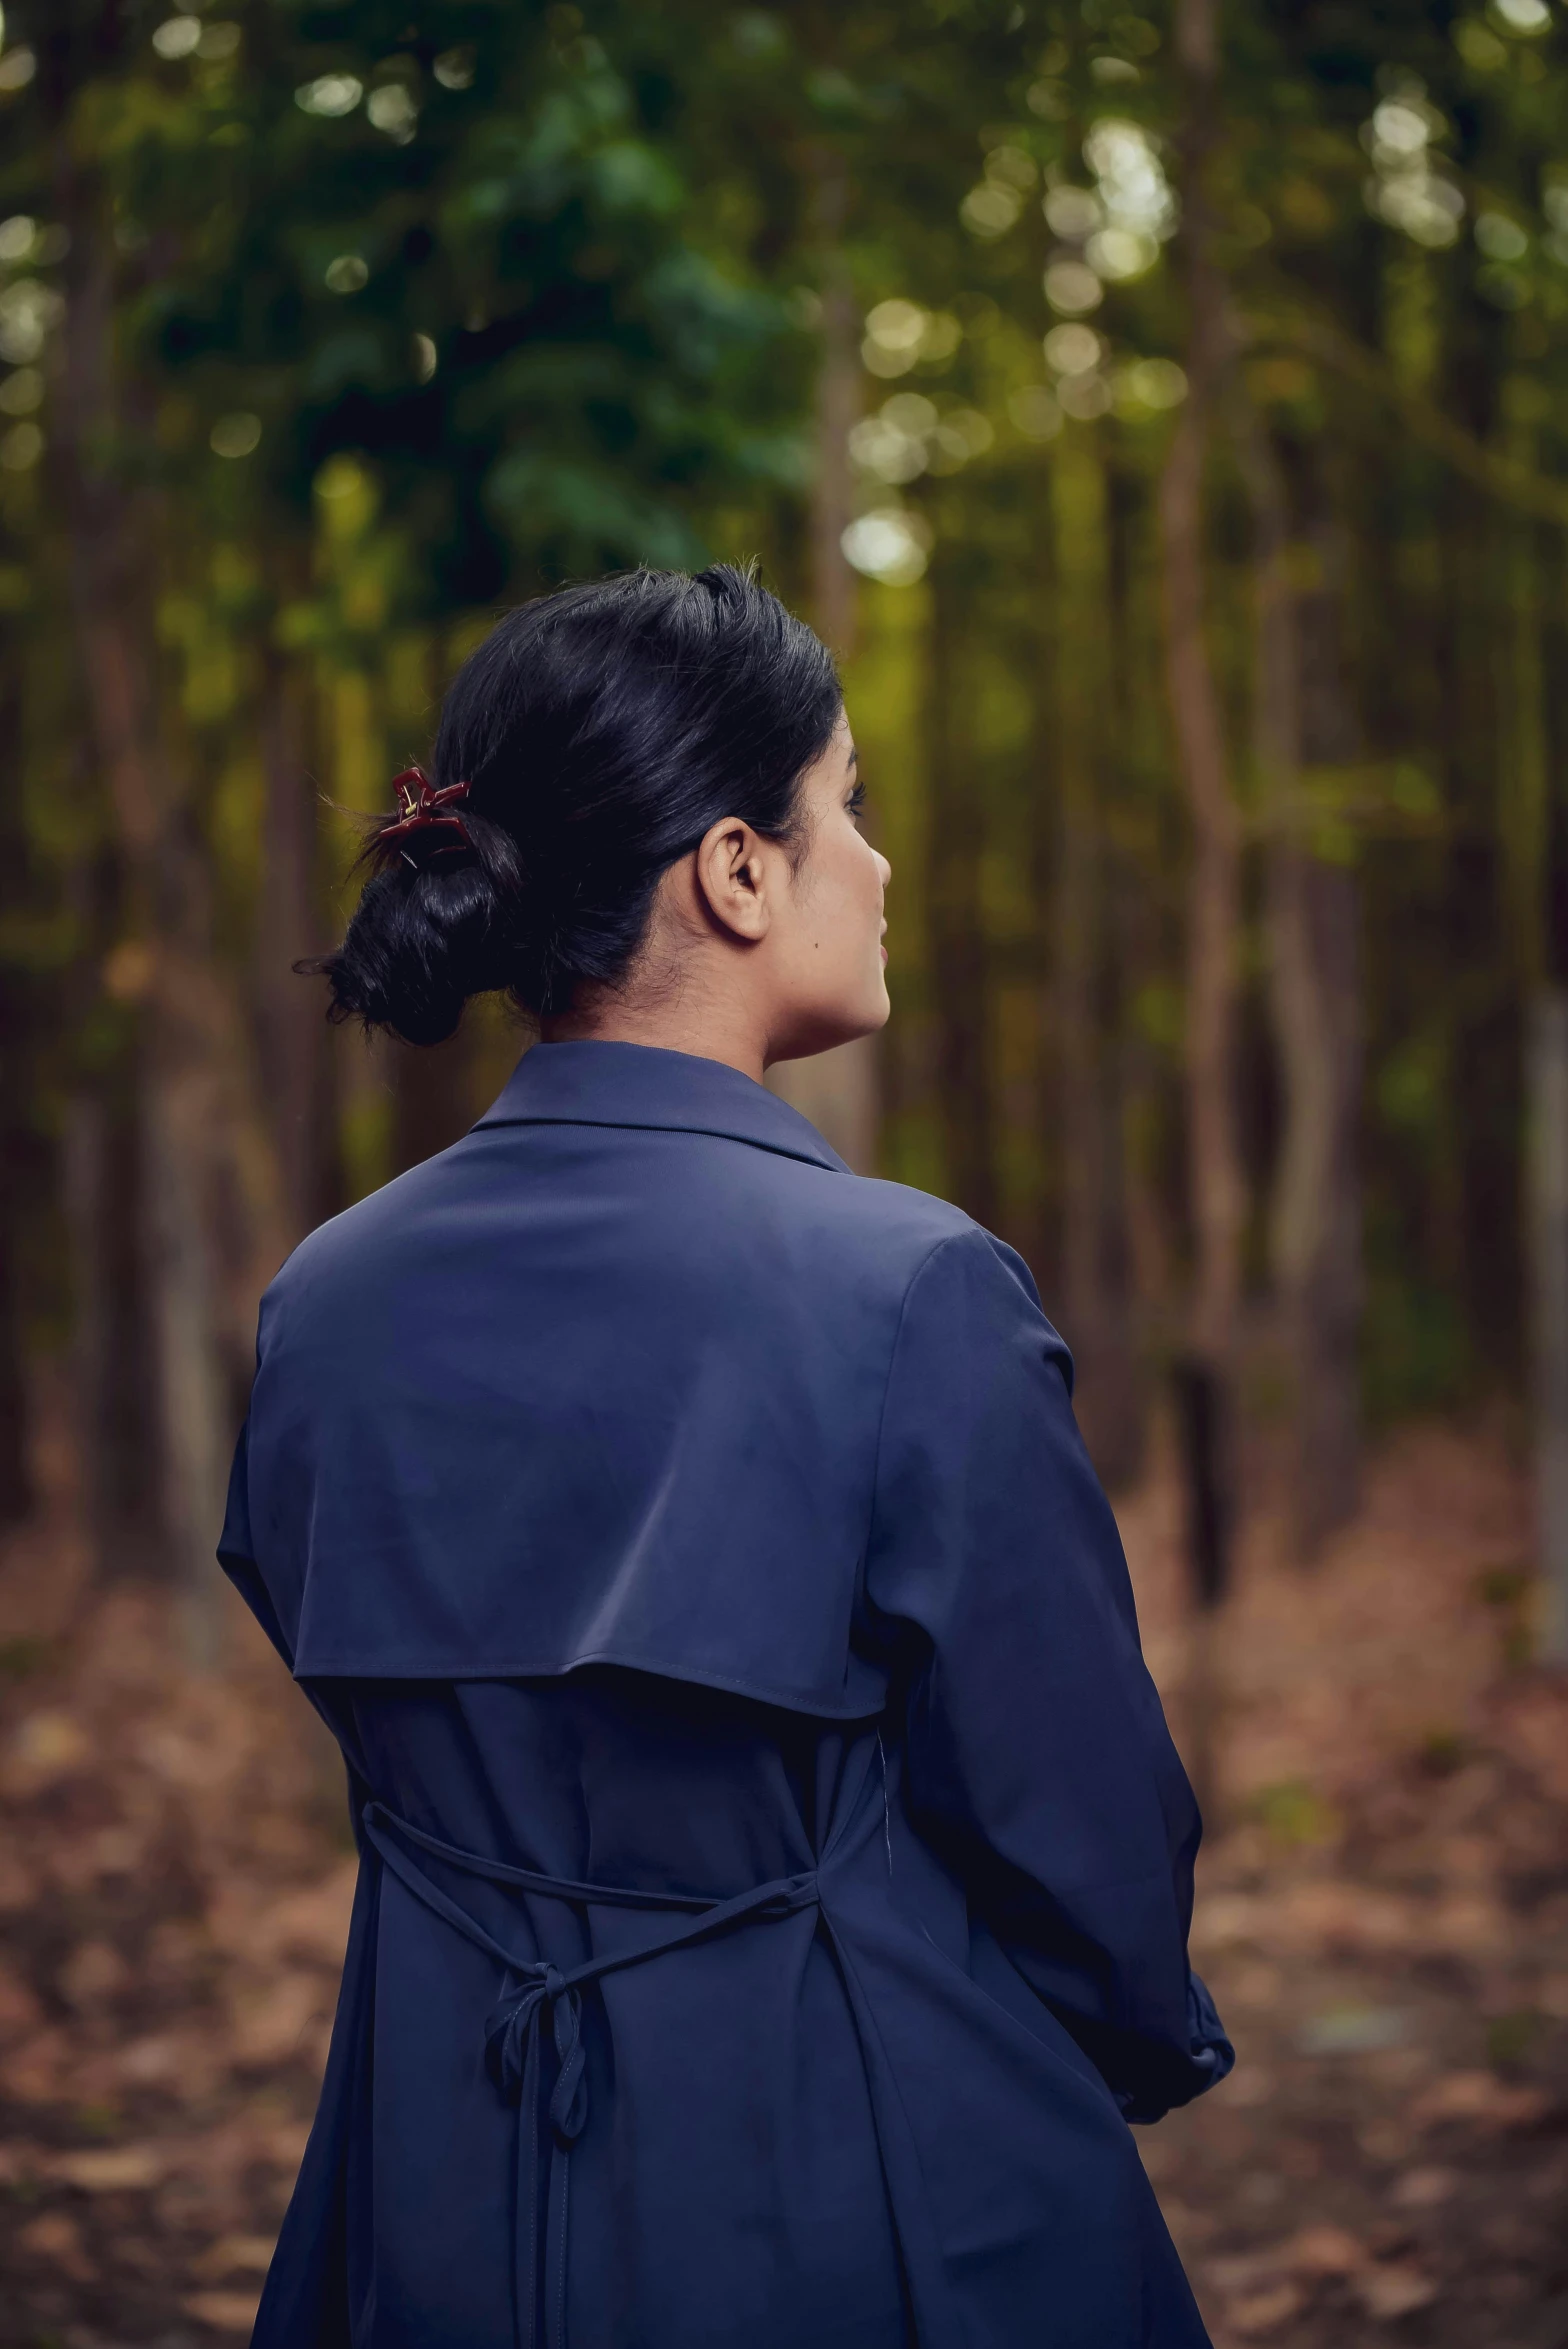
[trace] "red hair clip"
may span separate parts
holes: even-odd
[[[470,784],[464,780],[439,789],[433,788],[422,769],[415,764],[393,779],[400,813],[397,820],[380,830],[375,844],[400,843],[419,833],[439,832],[452,835],[442,846],[473,849],[473,841],[461,817],[444,811],[469,802]]]

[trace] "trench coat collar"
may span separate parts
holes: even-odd
[[[575,1041],[537,1044],[525,1053],[497,1101],[478,1122],[478,1130],[515,1124],[564,1123],[711,1133],[843,1173],[851,1171],[804,1116],[764,1087],[728,1064],[665,1049],[622,1042]]]

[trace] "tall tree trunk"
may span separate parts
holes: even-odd
[[[1064,1226],[1066,1221],[1062,1083],[1062,1008],[1059,982],[1060,942],[1045,909],[1054,909],[1060,894],[1062,850],[1062,722],[1058,703],[1060,586],[1057,576],[1057,532],[1053,466],[1039,466],[1037,499],[1032,514],[1035,546],[1034,575],[1039,580],[1038,635],[1026,658],[1032,693],[1032,791],[1029,806],[1028,859],[1032,900],[1042,911],[1032,939],[1037,1003],[1033,1138],[1039,1173],[1027,1254],[1048,1310],[1057,1313],[1066,1290]]]
[[[105,1079],[79,1087],[69,1103],[63,1137],[64,1206],[73,1281],[72,1358],[84,1507],[97,1568],[101,1574],[142,1573],[163,1566],[159,1517],[157,1362],[142,1241],[144,1157],[140,1134],[137,1044]]]
[[[309,985],[294,972],[294,963],[323,951],[325,932],[316,788],[308,772],[308,687],[304,678],[275,652],[268,655],[263,730],[265,785],[264,857],[258,921],[257,972],[264,1085],[276,1131],[284,1208],[291,1236],[297,1238],[337,1211],[345,1203],[331,1041],[319,986]]]
[[[1240,829],[1231,787],[1223,713],[1205,634],[1204,492],[1208,447],[1231,350],[1225,285],[1214,258],[1209,176],[1217,134],[1217,0],[1176,0],[1173,36],[1184,111],[1179,142],[1188,311],[1187,394],[1175,428],[1158,492],[1166,678],[1191,831],[1191,863],[1187,894],[1185,1091],[1188,1194],[1195,1260],[1184,1352],[1175,1365],[1176,1424],[1185,1498],[1185,1543],[1196,1610],[1187,1693],[1189,1765],[1201,1806],[1211,1807],[1216,1791],[1216,1746],[1221,1700],[1214,1614],[1229,1587],[1236,1502],[1233,1379],[1245,1198],[1234,1098],[1237,1038]]]
[[[160,1568],[157,1365],[142,1239],[141,1019],[127,1011],[120,1047],[102,1066],[81,1072],[67,1102],[62,1134],[62,1195],[72,1286],[71,1363],[83,1512],[98,1573],[141,1574]],[[71,874],[71,898],[83,940],[83,955],[68,987],[65,1017],[73,1033],[100,1010],[100,987],[120,966],[110,950],[122,927],[122,861],[107,842]]]
[[[283,1251],[274,1162],[254,1098],[247,1029],[233,985],[214,955],[207,847],[168,757],[159,724],[149,565],[157,537],[151,511],[135,502],[114,468],[128,419],[112,341],[114,247],[105,191],[76,157],[66,128],[74,58],[67,37],[41,47],[43,94],[59,127],[56,200],[72,241],[54,455],[69,525],[79,659],[123,872],[127,937],[116,955],[119,992],[140,999],[143,1040],[140,1104],[142,1247],[158,1357],[158,1497],[168,1557],[182,1592],[193,1656],[208,1661],[216,1649],[219,1583],[211,1555],[221,1517],[235,1393],[248,1361],[256,1295]]]
[[[27,1518],[35,1501],[29,1430],[23,1255],[33,1231],[38,1191],[35,1140],[31,1128],[36,1101],[42,1003],[37,980],[10,961],[0,961],[0,1531]],[[26,907],[31,894],[27,832],[19,795],[13,789],[0,798],[0,915],[13,915]],[[0,734],[11,743],[18,738],[19,718],[14,667],[8,662],[0,682]]]
[[[932,566],[924,731],[929,767],[929,809],[925,886],[936,1031],[939,1105],[948,1193],[979,1222],[991,1227],[996,1219],[992,1063],[981,881],[985,814],[974,786],[974,764],[965,754],[958,681],[958,623],[964,597],[953,563],[940,546]]]
[[[810,512],[811,594],[813,621],[817,631],[841,663],[854,653],[857,615],[856,576],[842,549],[842,536],[853,515],[853,484],[848,439],[862,406],[859,309],[844,243],[851,193],[846,162],[836,151],[822,150],[814,160],[814,225],[821,255],[822,340],[815,395],[813,483]]]
[[[462,1139],[487,1104],[480,1096],[483,1089],[476,1065],[476,1030],[466,1019],[455,1035],[437,1046],[421,1047],[393,1040],[385,1047],[393,1086],[391,1152],[393,1173],[404,1172]]]
[[[1055,452],[1052,469],[1055,533],[1054,696],[1060,833],[1054,894],[1055,1008],[1060,1070],[1060,1149],[1063,1164],[1062,1289],[1067,1336],[1077,1363],[1075,1402],[1088,1449],[1107,1482],[1124,1484],[1136,1467],[1140,1446],[1120,1225],[1124,1203],[1120,1073],[1115,1042],[1108,1032],[1107,846],[1101,809],[1108,787],[1104,720],[1111,686],[1107,500],[1103,469],[1092,441],[1074,430]]]
[[[861,406],[860,323],[858,306],[843,246],[850,190],[844,157],[829,149],[814,158],[815,226],[821,252],[822,346],[815,401],[815,462],[810,516],[811,606],[815,628],[842,664],[853,654],[856,630],[856,577],[842,550],[842,536],[853,514],[848,435]],[[871,1173],[876,1163],[879,1116],[877,1038],[865,1037],[804,1061],[778,1064],[768,1077],[770,1087],[805,1115],[856,1172]]]
[[[1080,1361],[1081,1407],[1090,1406],[1104,1313],[1101,1231],[1103,1121],[1100,1112],[1101,1039],[1098,1031],[1099,977],[1102,948],[1099,728],[1104,679],[1101,659],[1105,618],[1104,480],[1096,455],[1073,434],[1052,456],[1056,576],[1054,648],[1059,840],[1054,898],[1055,1004],[1060,1080],[1060,1144],[1063,1160],[1063,1299],[1068,1339]]]
[[[1540,989],[1532,1002],[1527,1063],[1530,1132],[1528,1158],[1532,1363],[1537,1554],[1544,1587],[1540,1650],[1549,1661],[1568,1665],[1568,988],[1553,986]]]
[[[34,1495],[30,1450],[26,1351],[24,1342],[19,1253],[24,1234],[21,1191],[12,1136],[0,1136],[0,1531],[25,1520],[32,1510]],[[0,1021],[9,1013],[4,990],[0,990]]]
[[[1287,1280],[1299,1337],[1302,1390],[1298,1403],[1296,1519],[1303,1554],[1313,1556],[1326,1537],[1352,1517],[1359,1497],[1361,1459],[1360,1330],[1364,1296],[1360,1151],[1363,1038],[1360,876],[1351,858],[1326,854],[1306,857],[1300,879],[1303,944],[1310,961],[1323,1040],[1302,1090],[1323,1098],[1323,1122],[1315,1135],[1306,1130],[1309,1103],[1291,1101],[1286,1142],[1296,1161],[1294,1247],[1282,1215],[1276,1237],[1276,1261]],[[1301,668],[1301,749],[1307,770],[1345,769],[1359,757],[1362,745],[1343,667],[1341,536],[1321,506],[1314,518],[1312,586],[1297,599]],[[1303,1214],[1306,1162],[1312,1165],[1316,1201],[1309,1226]]]
[[[1568,1663],[1568,989],[1563,940],[1554,934],[1554,861],[1562,842],[1554,840],[1537,531],[1531,523],[1513,517],[1501,524],[1509,627],[1506,670],[1497,699],[1505,720],[1499,772],[1506,911],[1522,1000],[1525,1034],[1525,1298],[1534,1461],[1536,1551],[1544,1586],[1540,1650],[1552,1663]],[[1533,464],[1535,452],[1524,427],[1515,427],[1513,456]]]
[[[1304,796],[1304,770],[1344,769],[1359,751],[1358,731],[1348,703],[1341,650],[1338,547],[1308,452],[1308,529],[1293,530],[1285,477],[1267,428],[1250,409],[1238,405],[1239,438],[1253,500],[1256,552],[1255,740],[1270,811],[1266,882],[1270,991],[1284,1092],[1284,1123],[1271,1213],[1271,1265],[1294,1375],[1291,1513],[1296,1550],[1309,1559],[1356,1508],[1360,1467],[1359,1343],[1362,1273],[1358,1137],[1362,1065],[1358,881],[1353,864],[1318,853]]]
[[[1185,108],[1180,142],[1188,309],[1188,388],[1159,486],[1166,677],[1192,838],[1186,945],[1186,1089],[1188,1180],[1195,1261],[1183,1383],[1189,1536],[1196,1586],[1207,1604],[1224,1590],[1234,1505],[1231,1394],[1245,1200],[1234,1107],[1240,842],[1220,700],[1204,632],[1204,485],[1208,447],[1230,350],[1225,285],[1215,261],[1208,179],[1216,136],[1217,30],[1215,0],[1176,0],[1175,49]]]

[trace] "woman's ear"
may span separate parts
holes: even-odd
[[[714,920],[736,937],[753,943],[765,936],[771,924],[770,866],[778,851],[740,818],[724,818],[710,828],[695,852],[695,873],[699,892]]]

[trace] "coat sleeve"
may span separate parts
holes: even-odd
[[[255,1559],[249,1504],[249,1418],[240,1430],[230,1474],[224,1523],[216,1546],[219,1563],[257,1619],[288,1669],[294,1671],[293,1649]]]
[[[908,1789],[914,1824],[964,1877],[972,1909],[1099,2069],[1129,2119],[1152,2120],[1223,2078],[1235,2060],[1210,1999],[1186,1960],[1199,1815],[1141,1654],[1132,1590],[1113,1516],[1082,1445],[1070,1405],[1071,1359],[1041,1311],[1029,1272],[1011,1251],[974,1226],[939,1245],[920,1268],[906,1296],[884,1404],[865,1592],[874,1617],[906,1660]]]

